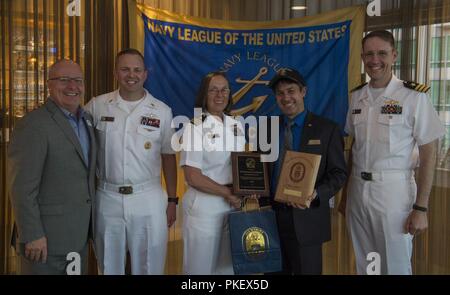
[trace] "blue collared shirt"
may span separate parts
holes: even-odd
[[[293,120],[293,124],[291,128],[293,149],[295,151],[299,151],[303,128],[304,127],[307,111],[305,110],[292,119]],[[277,160],[274,164],[273,169],[272,179],[270,189],[271,187],[271,196],[274,197],[276,192],[280,171],[281,162],[285,155],[280,154]],[[284,133],[287,126],[289,120],[286,116],[282,115],[281,118],[281,123],[279,127],[279,151],[283,151],[284,141]]]
[[[85,112],[80,106],[78,109],[78,117],[65,109],[60,107],[61,110],[69,122],[75,133],[78,139],[82,149],[84,161],[87,167],[89,164],[90,138],[89,137],[88,131],[85,120]]]

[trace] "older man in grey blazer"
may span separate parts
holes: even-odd
[[[48,86],[50,95],[46,103],[38,109],[28,114],[19,121],[14,131],[8,152],[9,187],[16,220],[21,261],[21,274],[65,274],[69,262],[66,256],[73,251],[81,255],[80,273],[86,273],[88,240],[92,232],[92,208],[94,204],[96,149],[91,117],[80,108],[80,102],[84,95],[84,80],[82,71],[79,65],[70,60],[59,60],[49,68]],[[77,265],[70,263],[71,270],[76,272]]]

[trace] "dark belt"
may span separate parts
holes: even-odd
[[[372,173],[368,172],[361,172],[361,178],[364,180],[369,181],[373,180]]]
[[[131,186],[121,186],[120,188],[119,186],[119,191],[117,191],[121,194],[132,194],[133,192],[133,187]]]
[[[292,208],[293,207],[289,206],[286,204],[275,201],[273,201],[271,205],[274,210],[291,210]]]

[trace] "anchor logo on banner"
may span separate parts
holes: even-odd
[[[258,73],[253,79],[249,80],[244,80],[239,77],[235,80],[237,83],[246,84],[237,91],[232,95],[232,104],[234,105],[242,99],[254,85],[259,84],[268,85],[269,81],[265,81],[259,80],[261,77],[268,73],[268,67],[261,67]],[[239,116],[247,113],[251,111],[256,112],[261,106],[265,101],[267,99],[268,95],[259,96],[253,97],[253,102],[250,104],[241,108],[237,109],[231,111],[231,115],[235,116]]]

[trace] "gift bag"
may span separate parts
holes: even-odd
[[[275,213],[271,208],[259,208],[259,204],[255,210],[249,210],[235,211],[230,213],[228,218],[230,234],[232,259],[235,274],[245,274],[275,272],[282,270],[282,262],[280,244]]]

